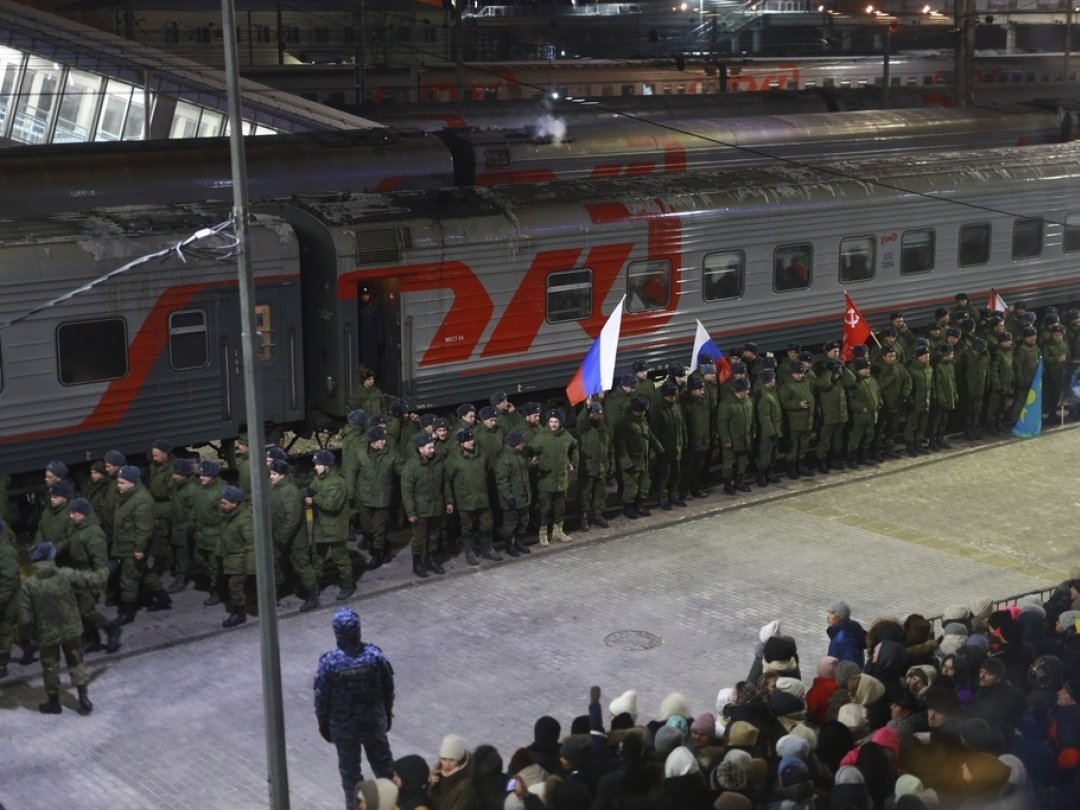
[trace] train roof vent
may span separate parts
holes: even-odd
[[[359,231],[356,234],[357,264],[373,263],[382,264],[402,261],[402,251],[412,247],[411,232],[409,228],[388,228],[386,229]]]

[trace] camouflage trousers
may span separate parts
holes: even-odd
[[[394,779],[394,762],[386,733],[371,733],[361,741],[335,743],[338,755],[338,765],[345,796],[346,810],[355,810],[357,784],[363,780],[361,761],[362,750],[366,751],[368,762],[377,778]]]
[[[61,687],[60,678],[60,657],[62,653],[66,661],[70,675],[72,684],[77,687],[88,685],[90,678],[83,665],[82,648],[82,642],[81,638],[65,640],[58,644],[40,645],[39,652],[43,675],[45,692],[49,695],[58,695]]]

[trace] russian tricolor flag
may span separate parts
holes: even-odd
[[[599,335],[587,353],[581,365],[565,389],[569,403],[574,407],[593,395],[609,389],[613,386],[618,344],[625,296],[624,296],[610,315]]]
[[[689,367],[690,374],[697,369],[699,356],[703,354],[710,356],[713,360],[719,383],[725,383],[731,376],[731,368],[729,360],[725,354],[710,336],[701,322],[697,319],[695,339]]]

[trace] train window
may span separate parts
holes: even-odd
[[[987,222],[973,225],[965,225],[960,228],[958,263],[961,267],[985,264],[990,260],[990,245],[991,227]]]
[[[171,312],[168,323],[169,339],[170,367],[174,370],[200,369],[209,365],[209,352],[207,318],[205,313],[202,309]]]
[[[823,78],[823,87],[835,87],[835,82],[834,78],[830,77]]]
[[[1080,251],[1080,213],[1075,212],[1066,214],[1063,232],[1063,248],[1064,252],[1075,252]]]
[[[774,253],[774,273],[773,288],[777,292],[809,288],[812,278],[813,256],[813,246],[809,243],[778,246]]]
[[[872,236],[843,239],[840,244],[840,260],[839,277],[841,283],[859,282],[871,279],[875,274],[875,256],[876,238]]]
[[[272,359],[273,337],[273,329],[271,309],[270,304],[257,304],[255,308],[255,328],[258,339],[258,360],[264,362]]]
[[[581,269],[565,272],[552,273],[547,278],[546,305],[547,319],[549,323],[584,320],[592,314],[592,297],[593,287],[591,270]]]
[[[485,150],[485,165],[487,169],[504,168],[510,165],[509,149],[505,148],[492,149]]]
[[[1013,223],[1012,258],[1016,260],[1038,257],[1042,253],[1043,243],[1043,218],[1019,218]]]
[[[705,301],[713,301],[739,298],[743,295],[745,270],[745,254],[741,251],[706,254],[703,261],[702,296]]]
[[[925,273],[932,271],[935,263],[935,232],[929,229],[907,231],[903,233],[901,241],[901,264],[900,269],[901,275],[909,275]]]
[[[63,385],[74,385],[116,379],[126,376],[128,367],[126,324],[122,318],[110,318],[98,320],[64,323],[57,328],[57,357],[59,378]]]
[[[671,263],[665,260],[631,262],[628,266],[627,273],[628,309],[632,312],[638,312],[666,308],[669,302],[671,282]]]

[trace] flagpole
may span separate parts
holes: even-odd
[[[873,330],[870,330],[870,334],[878,348],[882,348],[881,344]],[[844,292],[845,300],[850,300],[850,297],[845,288]]]

